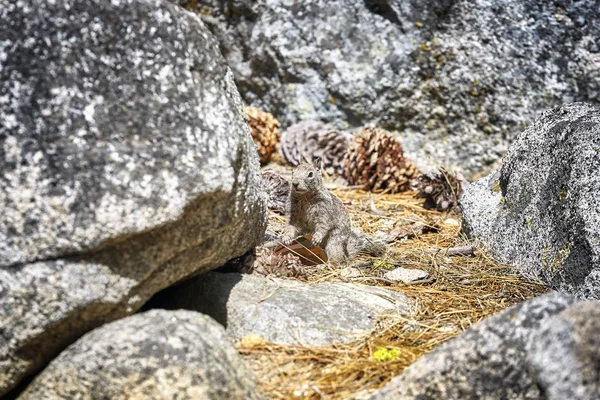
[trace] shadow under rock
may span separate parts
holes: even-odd
[[[248,262],[246,258],[249,254],[253,255],[253,249],[245,255],[232,260],[215,271],[198,275],[157,293],[144,305],[140,312],[152,309],[160,309],[173,310],[182,309],[196,311],[211,317],[226,328],[228,319],[227,310],[227,305],[231,291],[242,279],[240,268]]]

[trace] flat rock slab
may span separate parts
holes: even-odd
[[[460,199],[464,222],[463,227],[467,234],[487,244],[492,255],[500,261],[518,267],[524,274],[542,279],[554,288],[582,298],[600,299],[600,107],[581,103],[573,103],[547,111],[525,130],[511,146],[500,170],[469,186]]]
[[[385,273],[384,276],[387,279],[396,282],[400,282],[405,284],[409,284],[418,281],[428,278],[429,274],[425,271],[418,269],[411,269],[399,267]]]
[[[600,341],[597,334],[600,329],[600,303],[593,301],[577,303],[573,297],[557,293],[551,293],[514,306],[473,326],[457,337],[442,344],[433,351],[419,359],[369,399],[374,400],[396,399],[417,400],[458,399],[513,399],[550,400],[579,399],[588,400],[600,398],[600,382],[598,378],[598,366],[600,362]]]
[[[262,397],[257,393],[253,374],[243,363],[222,327],[209,317],[195,312],[182,310],[176,311],[152,310],[105,325],[85,335],[65,350],[39,374],[18,399],[24,400],[51,399],[156,399],[257,400]]]
[[[387,315],[409,314],[413,307],[412,301],[404,295],[393,291],[362,285],[346,283],[325,283],[307,284],[291,280],[265,278],[252,275],[232,274],[222,274],[212,272],[192,279],[157,295],[152,304],[156,307],[192,309],[210,315],[223,324],[230,335],[237,341],[249,334],[257,334],[267,341],[282,344],[295,344],[311,346],[326,345],[353,341],[373,331],[378,318]]]
[[[260,185],[258,156],[244,117],[243,106],[229,70],[214,39],[197,16],[163,0],[107,1],[103,0],[19,1],[0,0],[0,211],[0,397],[90,329],[137,311],[151,295],[197,272],[213,269],[253,248],[260,240],[266,224],[266,199]]]

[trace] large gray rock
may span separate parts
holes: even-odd
[[[599,398],[598,366],[600,362],[600,342],[598,338],[600,303],[594,302],[575,304],[573,298],[562,294],[552,293],[514,306],[475,325],[457,337],[441,345],[432,352],[419,359],[377,393],[370,400],[397,399],[489,399],[590,400]]]
[[[600,299],[600,187],[600,108],[580,103],[576,103],[548,111],[522,133],[510,149],[500,171],[480,180],[466,189],[459,203],[463,211],[464,227],[468,234],[487,243],[492,254],[502,262],[517,266],[527,275],[539,277],[558,290],[570,292],[579,297]]]
[[[18,399],[172,399],[241,400],[262,398],[257,393],[253,375],[243,363],[222,327],[209,317],[192,311],[175,311],[153,310],[105,325],[85,335],[55,358],[28,387]]]
[[[225,326],[229,335],[237,341],[250,334],[258,335],[268,342],[314,346],[353,341],[372,332],[379,317],[385,315],[410,314],[414,305],[410,299],[398,292],[357,284],[323,282],[309,285],[298,281],[229,273],[225,274],[212,272],[192,279],[157,295],[152,301],[152,306],[174,309],[180,308],[194,310],[210,315]]]
[[[259,166],[255,148],[243,118],[243,108],[228,67],[218,51],[216,43],[197,16],[165,1],[93,1],[85,0],[16,2],[0,0],[0,121],[0,376],[0,396],[86,331],[98,325],[134,312],[154,293],[194,273],[209,270],[245,252],[260,240],[266,221],[264,193],[259,189]]]
[[[589,301],[573,305],[560,313],[543,321],[540,327],[532,336],[528,345],[528,362],[532,366],[539,381],[544,389],[548,399],[600,399],[600,302],[594,301]]]
[[[466,172],[476,172],[499,159],[518,132],[542,110],[566,102],[579,101],[600,102],[600,11],[596,1],[536,0],[515,1],[497,0],[363,0],[294,1],[282,0],[200,0],[186,3],[195,6],[219,40],[221,49],[233,70],[241,94],[248,103],[273,113],[285,127],[301,119],[324,120],[354,126],[374,122],[385,128],[403,131],[403,145],[421,168],[434,164],[456,165]]]

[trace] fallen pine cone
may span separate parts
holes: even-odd
[[[403,150],[399,140],[386,131],[374,128],[363,128],[359,134],[350,142],[344,161],[344,176],[350,185],[363,185],[366,190],[394,193],[410,190],[411,182],[418,172],[416,168],[411,161],[403,156]]]
[[[300,260],[299,257],[291,253],[284,254],[278,253],[271,249],[261,247],[256,250],[257,255],[256,259],[251,270],[251,273],[265,276],[286,277],[295,277],[297,278],[306,277],[306,272],[305,267]]]
[[[258,150],[260,162],[264,164],[269,162],[272,155],[275,151],[280,138],[280,133],[278,128],[280,125],[279,121],[271,114],[252,107],[246,107],[246,114],[248,123],[251,129],[251,133]]]
[[[352,137],[349,133],[343,132],[321,122],[308,120],[299,122],[291,126],[282,134],[280,146],[280,155],[291,165],[296,166],[305,161],[311,163],[321,157],[323,169],[330,175],[343,173],[343,162],[349,142]]]
[[[426,199],[424,206],[426,208],[435,209],[439,211],[446,211],[457,206],[458,200],[462,192],[462,189],[466,181],[461,174],[457,174],[451,173],[442,168],[437,171],[431,173],[419,175],[413,182],[413,189],[418,192],[416,197]]]
[[[266,169],[262,171],[262,180],[264,188],[268,195],[268,208],[279,213],[284,214],[286,209],[290,190],[290,184],[287,179],[279,175],[273,169]]]

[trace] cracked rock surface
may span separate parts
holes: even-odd
[[[259,241],[266,224],[265,196],[260,189],[258,157],[244,118],[242,104],[230,71],[217,48],[217,43],[197,16],[163,0],[117,1],[84,0],[15,2],[0,0],[0,93],[0,335],[0,396],[38,369],[73,340],[94,327],[135,312],[154,293],[194,273],[210,270],[245,252]]]

